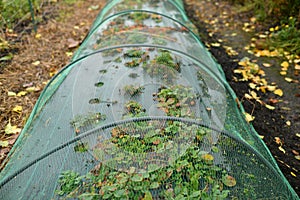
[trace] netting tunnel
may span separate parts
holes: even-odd
[[[89,33],[73,57],[71,64],[62,69],[49,83],[43,91],[14,147],[2,166],[0,177],[0,199],[150,199],[298,199],[297,195],[281,172],[268,149],[250,124],[245,121],[243,108],[235,102],[236,96],[226,81],[223,71],[198,38],[196,29],[185,14],[182,1],[163,0],[137,1],[128,0],[120,1],[112,0],[107,3],[96,19]]]

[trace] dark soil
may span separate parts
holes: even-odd
[[[246,56],[250,56],[243,48],[247,43],[247,35],[239,41],[231,42],[227,36],[241,28],[241,24],[246,21],[250,21],[251,13],[236,13],[229,4],[223,1],[214,0],[197,2],[193,0],[189,0],[186,4],[187,13],[198,29],[202,41],[206,44],[210,44],[216,42],[220,39],[224,40],[224,44],[228,40],[228,45],[239,51],[239,54],[235,56],[228,55],[223,47],[210,47],[209,49],[212,54],[221,65],[225,73],[227,81],[233,89],[246,111],[256,117],[252,123],[258,134],[264,136],[263,140],[266,144],[274,157],[283,173],[294,189],[300,196],[300,161],[295,158],[300,150],[300,138],[295,134],[300,132],[300,108],[299,104],[300,100],[298,96],[299,88],[299,81],[294,84],[284,85],[283,91],[294,91],[282,97],[283,102],[276,106],[276,110],[270,110],[263,106],[258,102],[245,100],[244,95],[249,92],[249,82],[237,82],[232,78],[237,75],[232,72],[237,68],[239,60]],[[231,18],[234,22],[224,32],[224,21],[220,16],[225,12],[229,13]],[[213,37],[209,36],[211,25],[209,22],[216,19],[220,20],[216,23],[215,27],[219,27],[219,31],[215,31]],[[269,99],[274,98],[274,95],[266,93],[258,93],[261,97],[263,101],[268,102]],[[279,146],[275,141],[275,136],[281,139],[285,153],[279,150]],[[280,82],[271,74],[267,74],[267,79],[273,81]],[[286,123],[288,118],[291,122],[290,127]],[[257,29],[262,29],[263,25],[257,25]],[[300,76],[295,76],[293,80],[299,80]],[[286,106],[293,109],[285,109]],[[269,27],[265,27],[267,31]],[[279,61],[278,68],[280,68]],[[256,58],[260,62],[259,58]]]

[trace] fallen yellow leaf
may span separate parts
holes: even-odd
[[[50,72],[49,75],[51,77],[52,77],[57,73],[55,72]]]
[[[40,65],[40,61],[36,61],[31,64],[35,66],[36,66]]]
[[[260,89],[263,93],[266,93],[266,86],[262,86],[258,88]]]
[[[255,17],[251,17],[250,20],[250,21],[254,23],[254,21],[255,23],[257,19]]]
[[[261,78],[263,79],[260,79],[262,84],[266,86],[268,84],[266,80],[267,79]],[[263,74],[262,73],[262,75],[263,75]]]
[[[291,121],[286,121],[286,124],[289,126],[291,126]]]
[[[264,136],[263,135],[259,135],[260,138],[263,139],[264,139]]]
[[[293,62],[297,64],[298,63],[300,63],[300,59],[294,59],[294,61]]]
[[[294,80],[291,78],[285,77],[285,80],[288,82],[292,82]]]
[[[283,91],[280,89],[276,89],[274,92],[274,94],[279,95],[277,96],[282,96],[283,95]]]
[[[15,96],[18,95],[14,92],[8,91],[8,96]]]
[[[9,142],[7,141],[1,141],[0,139],[0,147],[8,147],[9,146]]]
[[[254,98],[250,95],[246,93],[245,92],[245,96],[244,94],[245,98],[249,99],[253,99]]]
[[[288,73],[285,71],[281,71],[280,74],[284,76],[285,75]]]
[[[268,91],[273,92],[271,91],[275,91],[276,87],[277,86],[267,86],[268,90]]]
[[[16,127],[18,126],[12,126],[10,122],[6,125],[5,130],[5,134],[15,134],[20,132],[22,130],[19,128]]]
[[[252,89],[255,89],[256,88],[256,84],[254,83],[249,83],[249,87]]]
[[[73,52],[66,52],[66,55],[69,57],[73,56]]]
[[[273,138],[275,139],[275,141],[278,145],[282,145],[281,139],[278,137]]]
[[[228,187],[234,187],[236,184],[236,180],[233,176],[227,175],[225,176],[223,176],[222,179],[223,184],[227,186]]]
[[[236,69],[235,68],[234,73],[238,73],[238,74],[242,73],[242,70],[238,69]]]
[[[281,66],[285,68],[288,68],[289,64],[287,61],[285,61],[281,63]]]
[[[261,64],[265,67],[271,67],[271,64],[267,63],[266,63]]]
[[[213,161],[214,159],[214,157],[210,154],[204,154],[200,157],[206,161]]]
[[[269,53],[271,54],[268,56],[275,57],[280,55],[280,52],[276,50],[273,51]]]
[[[18,92],[17,96],[19,97],[24,96],[28,93],[25,91],[21,91],[19,92]]]
[[[32,86],[34,87],[30,87],[26,88],[26,91],[29,92],[35,92],[40,90],[40,88],[36,87]]]
[[[267,38],[267,35],[261,34],[258,36],[261,38]]]
[[[275,108],[276,107],[266,104],[265,107],[271,110],[274,110]]]
[[[35,38],[39,39],[40,38],[43,36],[39,33],[35,35]]]
[[[257,93],[253,91],[250,91],[251,96],[255,99],[258,100],[259,98],[257,95]]]
[[[16,105],[13,109],[14,112],[21,113],[22,111],[22,106],[17,105],[17,107]]]
[[[244,112],[245,118],[248,123],[254,120],[256,118],[254,116],[250,115],[250,114],[245,112],[245,114]]]
[[[219,43],[211,43],[211,46],[216,47],[220,47],[222,45]]]
[[[278,147],[280,151],[282,151],[285,155],[286,151],[281,147],[283,146],[280,146]]]

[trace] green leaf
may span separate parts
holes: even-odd
[[[135,171],[135,167],[130,167],[129,172],[129,174],[133,174]]]
[[[112,186],[108,186],[106,187],[107,191],[113,191],[117,190],[117,187],[113,185]]]
[[[111,193],[107,193],[103,195],[103,199],[109,199],[110,198],[112,194]]]
[[[94,84],[96,85],[94,86],[99,87],[101,87],[105,84],[102,82],[98,82]]]
[[[222,177],[222,181],[224,184],[225,185],[229,187],[232,187],[236,185],[236,181],[235,178],[229,175],[224,176]]]
[[[170,105],[175,103],[175,99],[174,98],[170,98],[167,100],[167,104]]]
[[[160,186],[158,182],[152,182],[150,186],[151,189],[154,189],[159,187]]]
[[[128,177],[126,176],[124,176],[120,178],[119,181],[120,184],[124,184],[124,183],[128,182]]]
[[[126,195],[126,190],[122,189],[118,190],[117,189],[114,193],[114,196],[117,198],[119,198]]]
[[[0,141],[0,147],[8,147],[9,146],[9,142],[7,141]]]
[[[137,182],[141,182],[143,179],[142,175],[138,174],[135,174],[131,179],[132,181]]]
[[[150,176],[148,172],[143,172],[145,173],[142,173],[143,178],[149,178]]]
[[[148,171],[151,172],[158,170],[160,167],[158,165],[154,164],[149,164],[148,167]]]
[[[150,191],[146,191],[145,194],[144,198],[142,199],[145,200],[152,200],[152,198],[153,200],[152,195]]]
[[[220,151],[219,150],[218,147],[214,146],[212,146],[212,151],[216,153]]]
[[[190,196],[190,198],[194,198],[202,196],[201,195],[201,190],[197,191],[194,191]]]
[[[93,193],[84,193],[78,196],[79,199],[90,200],[96,199],[94,198],[100,195],[99,194]]]
[[[9,53],[11,54],[9,54],[6,56],[1,57],[0,60],[1,61],[8,61],[12,59],[13,58],[13,54]]]

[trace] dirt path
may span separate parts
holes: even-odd
[[[287,82],[284,76],[280,76],[281,64],[284,58],[280,57],[279,58],[257,57],[247,51],[245,47],[251,44],[252,40],[270,27],[262,27],[251,15],[238,13],[232,9],[233,7],[224,1],[216,0],[206,0],[202,1],[186,0],[186,9],[189,16],[197,26],[202,40],[222,66],[225,72],[227,80],[236,93],[240,101],[245,108],[246,112],[251,113],[256,119],[252,122],[259,135],[263,136],[263,140],[267,145],[277,162],[282,171],[298,194],[300,194],[300,163],[299,159],[300,145],[300,139],[299,135],[300,131],[300,99],[298,94],[300,93],[300,86],[299,82],[300,78],[295,71],[289,72],[294,82]],[[276,84],[277,87],[282,89],[284,95],[280,97],[271,92],[264,93],[259,91],[254,90],[259,96],[261,101],[270,104],[274,101],[273,105],[275,109],[271,110],[262,105],[255,100],[245,98],[245,94],[249,94],[250,89],[249,84],[251,81],[243,82],[237,81],[238,74],[234,74],[234,70],[240,67],[238,63],[245,57],[249,57],[253,63],[258,64],[265,73],[265,79],[271,84]],[[273,67],[264,67],[262,63],[271,63]]]
[[[27,34],[29,27],[18,27],[19,32],[8,32],[3,37],[15,42],[14,47],[18,52],[14,57],[10,64],[0,67],[0,137],[0,141],[8,141],[8,145],[4,144],[0,150],[0,163],[4,160],[11,147],[15,141],[18,135],[19,129],[22,128],[32,109],[41,91],[52,76],[68,63],[71,58],[72,53],[79,44],[84,38],[92,23],[104,4],[104,0],[82,0],[73,5],[69,5],[62,2],[51,4],[42,8],[41,13],[44,13],[42,23],[38,25],[38,33]],[[12,128],[11,132],[4,130],[10,122]]]

